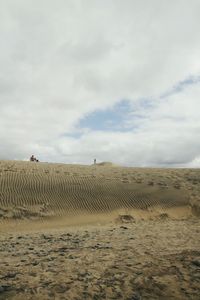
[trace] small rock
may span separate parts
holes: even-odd
[[[128,229],[128,227],[124,226],[120,226],[121,229]]]
[[[33,277],[36,277],[37,275],[37,273],[35,272],[30,272],[29,275]]]
[[[0,293],[2,293],[8,291],[12,289],[11,286],[7,285],[0,285]]]
[[[193,260],[192,263],[194,265],[200,267],[200,260]]]
[[[59,284],[61,285],[56,285],[54,288],[57,293],[64,293],[68,290],[69,290],[70,287],[64,284]]]
[[[71,237],[72,235],[73,234],[67,233],[66,236]]]
[[[154,182],[153,181],[149,181],[148,184],[148,185],[153,186],[154,184]]]
[[[81,240],[73,240],[73,243],[78,244],[80,241]]]
[[[5,278],[9,279],[8,278],[10,279],[15,278],[18,273],[14,272],[15,273],[8,273],[3,277]]]
[[[135,294],[133,295],[129,298],[126,300],[142,300],[141,296],[139,294]]]

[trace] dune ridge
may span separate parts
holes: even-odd
[[[198,179],[199,170],[185,169],[158,169],[114,167],[109,163],[88,166],[45,163],[19,162],[17,161],[0,161],[0,222],[4,222],[9,220],[40,219],[48,219],[57,217],[80,218],[85,215],[89,216],[96,215],[106,215],[112,217],[118,214],[130,214],[140,218],[147,216],[153,216],[171,212],[176,208],[182,209],[181,217],[190,215],[190,213],[198,216],[199,210],[199,204],[197,195],[199,190]],[[171,214],[176,218],[176,214]],[[179,213],[176,209],[178,218]]]

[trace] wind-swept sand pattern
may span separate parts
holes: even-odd
[[[127,168],[105,163],[89,166],[7,161],[0,161],[0,232],[1,236],[0,257],[0,299],[123,299],[127,300],[150,299],[200,299],[200,220],[200,169],[173,169]]]
[[[191,193],[188,192],[187,183],[182,176],[183,170],[176,170],[176,176],[173,170],[140,169],[115,167],[109,165],[83,166],[41,163],[13,162],[1,162],[0,176],[1,194],[1,219],[6,220],[10,219],[21,220],[28,218],[32,219],[50,217],[70,216],[96,214],[107,214],[121,209],[128,210],[134,209],[141,210],[152,210],[157,207],[164,211],[168,208],[173,207],[185,207],[190,205],[192,197]]]

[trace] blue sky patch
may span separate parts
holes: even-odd
[[[115,105],[111,108],[102,110],[97,110],[88,115],[84,118],[80,120],[79,125],[80,128],[88,128],[92,130],[109,131],[119,131],[123,132],[128,131],[132,128],[126,125],[126,121],[130,116],[130,114],[132,110],[130,102],[127,100],[122,100]]]

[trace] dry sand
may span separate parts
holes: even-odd
[[[0,161],[0,299],[100,299],[122,299],[126,300],[159,299],[200,299],[200,169],[174,169],[128,168],[115,166],[110,163],[88,166],[6,161]]]

